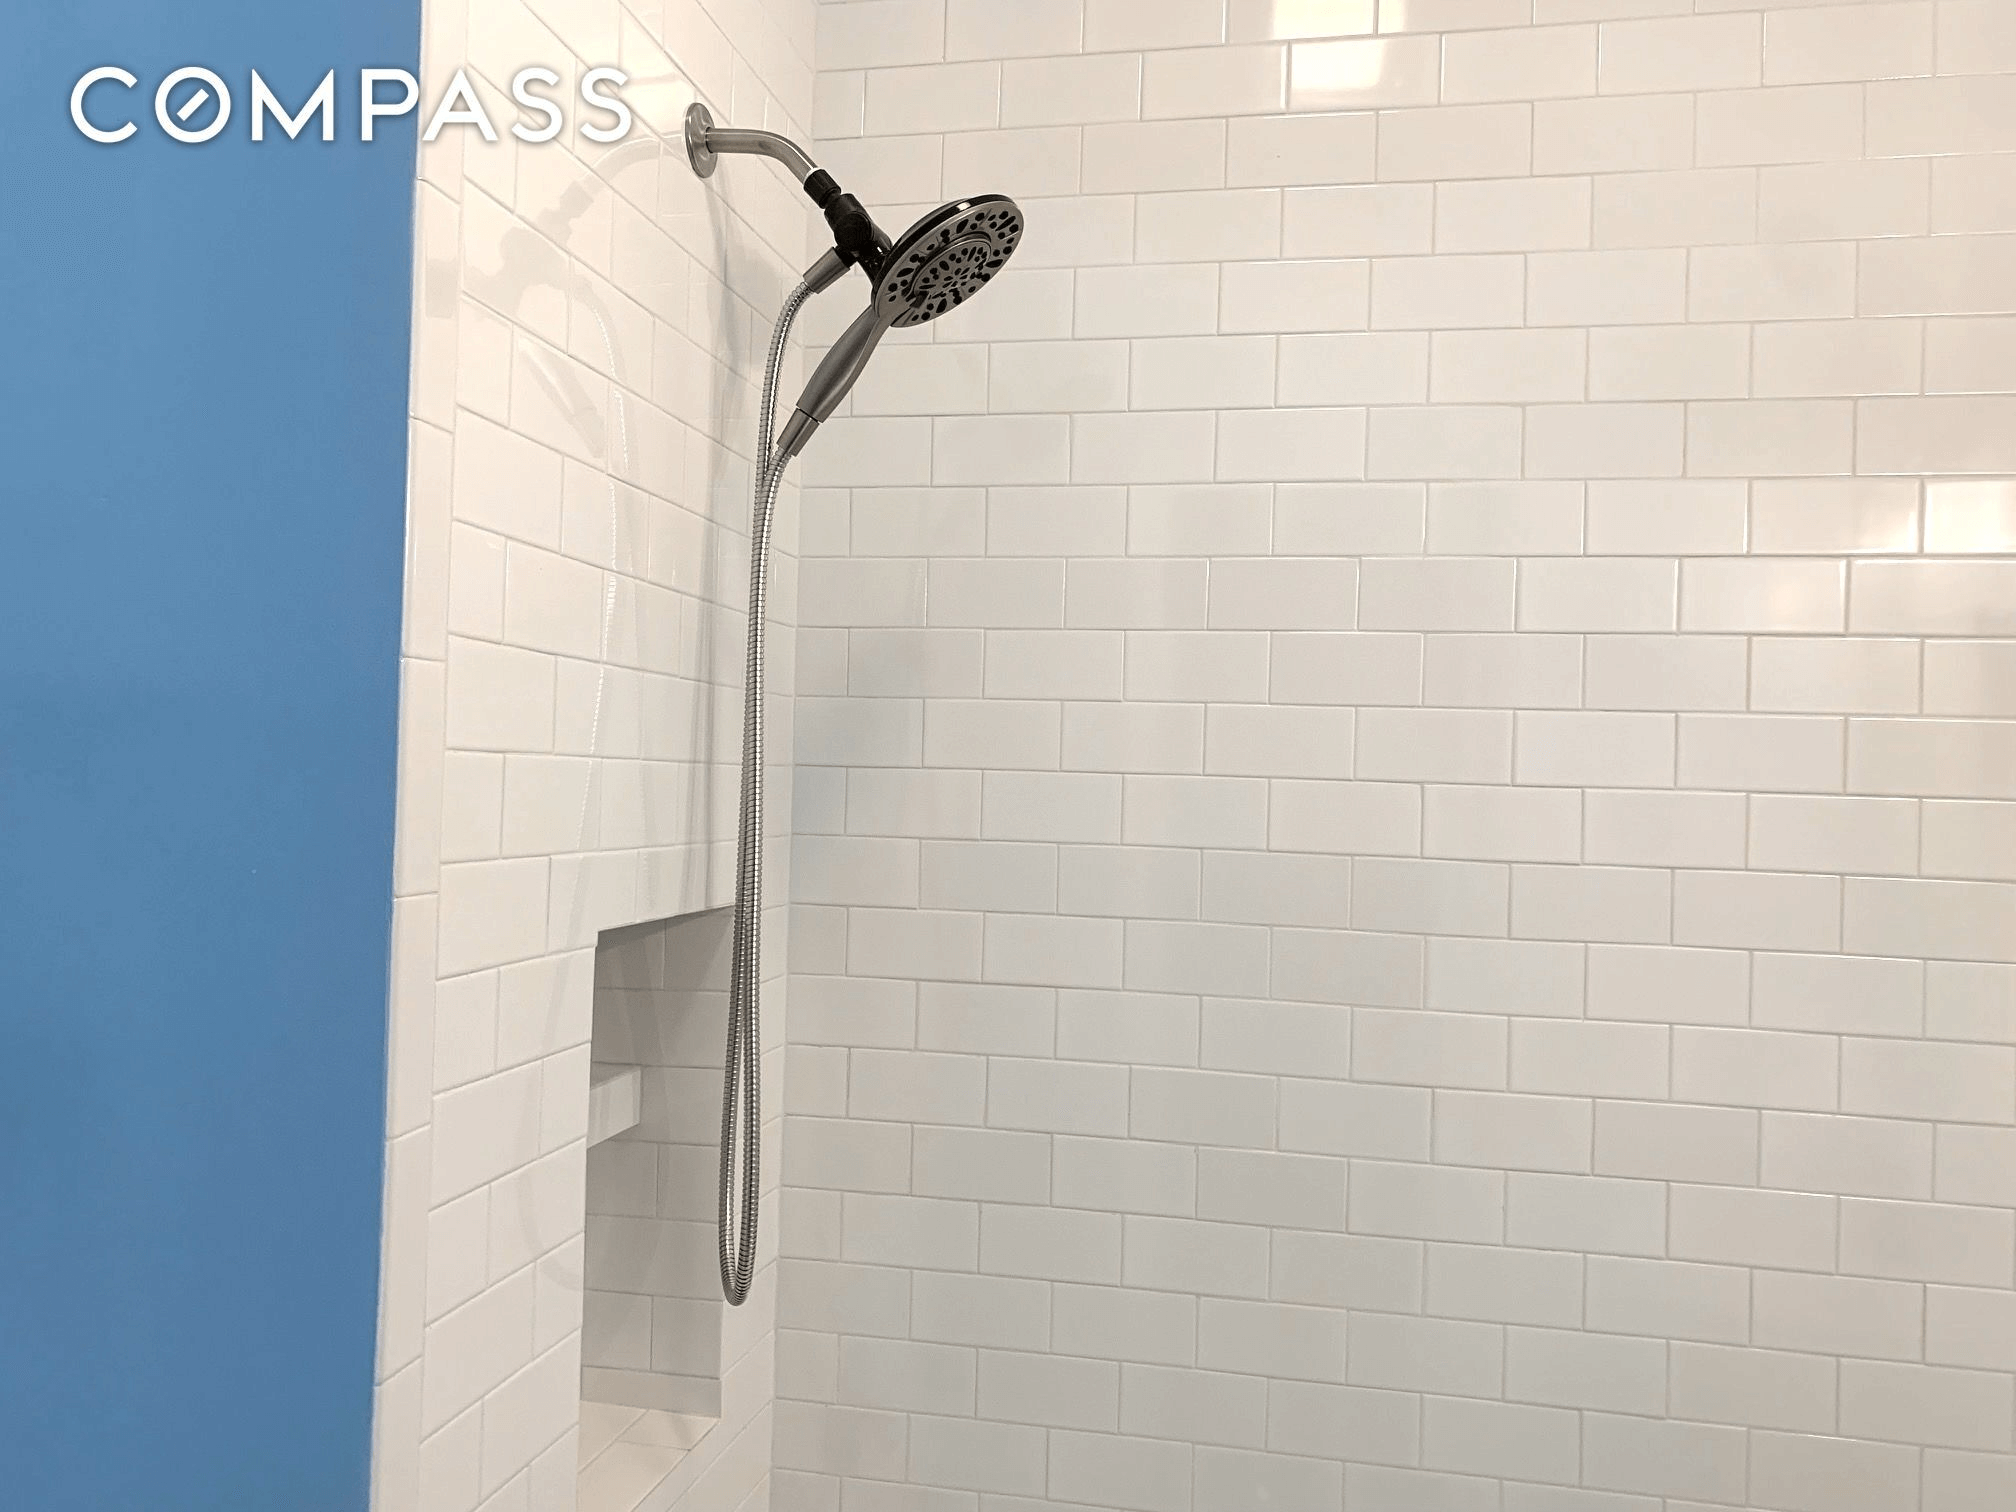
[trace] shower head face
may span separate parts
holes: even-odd
[[[988,194],[947,204],[923,217],[894,243],[874,287],[873,305],[882,323],[905,328],[932,320],[961,304],[1000,271],[1020,241],[1025,223],[1019,207],[1007,196]]]

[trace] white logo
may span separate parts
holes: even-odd
[[[201,145],[221,135],[233,119],[234,96],[223,76],[207,67],[190,64],[162,77],[153,94],[153,116],[161,131],[178,142]],[[336,139],[338,75],[329,69],[292,113],[255,68],[249,74],[249,137],[264,143],[270,123],[293,141],[318,117],[321,141]],[[130,101],[116,108],[108,97],[114,86],[129,92],[140,86],[137,76],[121,66],[107,65],[91,69],[78,78],[70,94],[70,115],[79,132],[96,143],[123,143],[138,132]],[[561,74],[538,64],[520,69],[510,80],[510,94],[520,113],[509,129],[520,140],[533,144],[553,141],[566,128],[563,106],[545,93],[561,86]],[[604,144],[623,140],[633,126],[633,113],[617,92],[629,79],[621,70],[606,66],[588,69],[580,77],[579,95],[585,109],[577,131],[587,140]],[[421,102],[421,83],[406,69],[360,69],[356,91],[359,141],[373,142],[377,122],[414,113]],[[500,139],[492,116],[464,70],[458,69],[426,117],[420,140],[431,143],[448,127],[475,128],[487,142]]]

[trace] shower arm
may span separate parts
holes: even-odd
[[[855,196],[847,193],[795,143],[780,134],[762,130],[717,126],[706,105],[696,102],[689,106],[684,119],[684,140],[690,163],[698,177],[711,177],[722,153],[768,156],[789,168],[811,201],[823,212],[835,239],[834,253],[822,258],[805,277],[817,292],[831,285],[849,266],[860,265],[871,281],[879,275],[892,243]]]

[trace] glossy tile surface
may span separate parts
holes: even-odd
[[[1038,256],[870,382],[807,465],[790,1087],[773,1507],[1485,1510],[1567,1512],[1853,1507],[1977,1512],[2016,1495],[2016,1072],[2015,429],[2016,27],[1995,0],[1093,0],[1038,5],[1009,37],[926,3],[864,53],[873,4],[826,0],[821,23],[856,50],[819,65],[837,102],[865,72],[864,162],[923,164],[913,197],[997,186],[1024,199]],[[999,116],[876,127],[872,103],[982,58],[1002,60]]]
[[[765,1197],[766,1252],[750,1305],[725,1322],[689,1273],[706,1246],[666,1240],[711,1234],[711,1186],[666,1107],[718,1107],[718,1045],[590,1045],[599,933],[724,905],[731,881],[754,393],[779,298],[804,262],[806,212],[773,164],[736,158],[703,185],[676,143],[681,112],[697,97],[721,119],[810,136],[815,30],[836,60],[876,72],[854,95],[855,128],[930,130],[994,120],[998,62],[947,60],[944,7],[871,4],[829,26],[806,7],[617,4],[615,0],[436,0],[425,7],[429,79],[462,65],[505,123],[510,76],[527,64],[620,66],[637,124],[627,141],[601,148],[568,129],[546,145],[449,128],[420,154],[394,1009],[375,1500],[379,1512],[732,1512],[766,1495],[774,1356],[776,1201]],[[588,1152],[591,1053],[641,1066],[638,1127]],[[584,1371],[591,1397],[614,1384],[704,1382],[720,1421],[705,1434],[659,1410],[583,1408]],[[788,483],[778,533],[777,729],[788,752],[797,506]],[[783,910],[771,962],[769,1096],[783,1087]],[[789,784],[773,773],[774,899],[788,894]],[[920,8],[929,15],[929,67],[891,76],[883,64],[924,61],[897,21]],[[900,414],[917,388],[891,387],[886,400]],[[952,35],[988,54],[963,17]]]

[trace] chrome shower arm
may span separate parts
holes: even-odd
[[[717,126],[706,106],[696,103],[688,108],[684,128],[686,146],[694,171],[701,177],[711,176],[720,154],[750,154],[770,157],[790,169],[801,186],[818,170],[818,166],[803,149],[786,137],[769,131]]]
[[[891,242],[856,198],[848,194],[795,143],[783,136],[768,131],[717,126],[706,106],[696,101],[688,107],[684,120],[684,139],[691,165],[698,177],[711,177],[722,153],[763,155],[785,164],[795,175],[808,198],[822,211],[834,236],[836,250],[847,266],[860,265],[871,279],[879,275]]]

